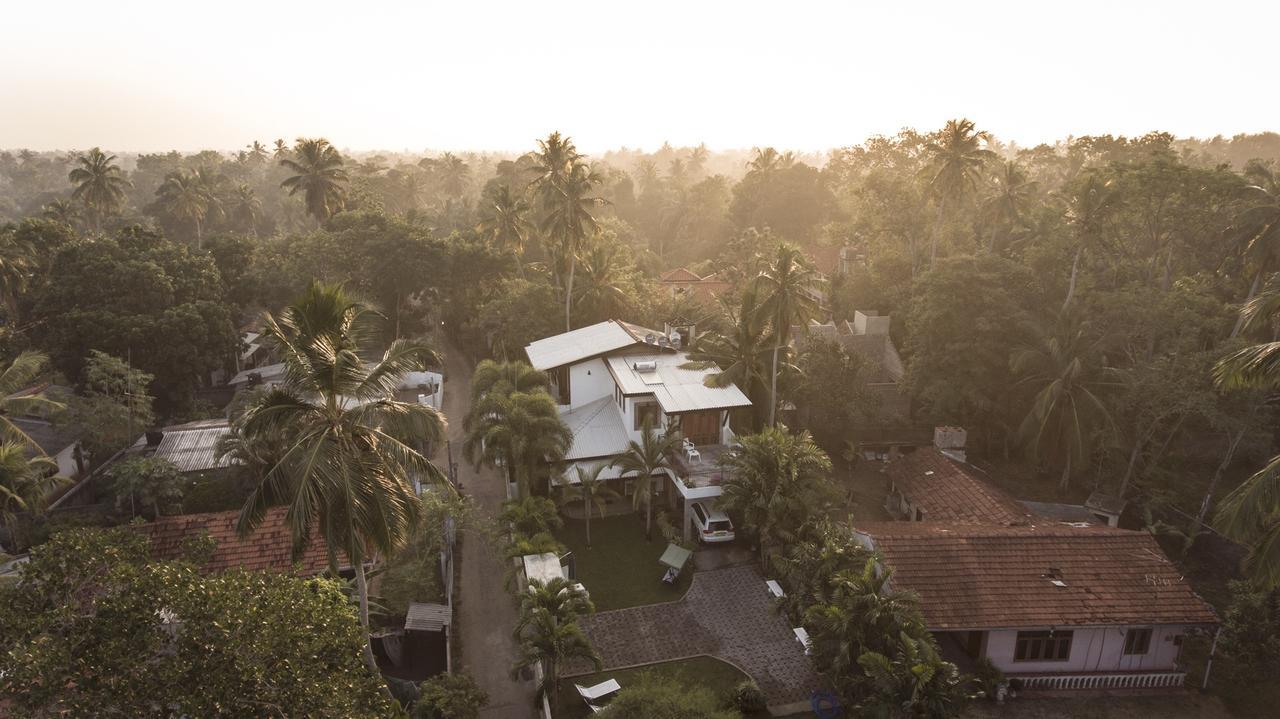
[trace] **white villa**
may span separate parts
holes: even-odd
[[[673,510],[682,511],[685,537],[690,537],[692,517],[689,501],[719,497],[723,475],[715,460],[735,441],[730,419],[734,409],[750,407],[751,402],[737,386],[709,387],[703,381],[718,368],[690,369],[688,354],[680,350],[681,338],[619,321],[611,320],[533,342],[525,348],[532,367],[547,373],[564,421],[575,436],[567,456],[566,477],[573,481],[575,465],[588,466],[607,461],[625,451],[630,441],[640,441],[646,421],[658,431],[678,430],[694,446],[672,458],[673,470],[664,472],[669,481],[658,484],[654,493]],[[622,480],[621,494],[630,495],[633,486],[615,468],[607,468],[601,477]]]

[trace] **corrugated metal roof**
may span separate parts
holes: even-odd
[[[703,369],[692,369],[681,366],[690,362],[687,353],[640,355],[608,358],[608,365],[624,394],[639,394],[652,393],[666,414],[703,410],[751,406],[751,401],[735,384],[721,388],[705,386],[704,379],[721,371],[714,366]],[[641,372],[635,369],[636,363],[656,362],[657,370]]]
[[[422,631],[439,631],[451,624],[452,612],[450,606],[432,603],[410,603],[406,615],[405,630]]]
[[[527,580],[537,579],[545,585],[556,578],[565,578],[559,559],[556,553],[544,553],[535,555],[526,555],[522,557],[523,566]]]
[[[604,397],[572,410],[562,409],[561,418],[573,434],[573,441],[569,451],[565,456],[566,460],[607,457],[620,453],[627,448],[629,439],[621,413],[612,397]]]
[[[636,337],[618,321],[609,320],[529,343],[525,350],[532,366],[539,370],[546,370],[566,365],[584,359],[632,345],[643,340]]]
[[[192,472],[230,466],[229,458],[217,458],[217,442],[231,431],[225,424],[218,427],[171,432],[166,433],[152,456],[173,462],[181,472]]]

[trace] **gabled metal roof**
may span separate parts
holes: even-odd
[[[626,450],[629,440],[623,417],[612,396],[607,396],[573,409],[561,408],[561,418],[573,434],[573,442],[564,459],[568,460],[611,457]]]
[[[652,336],[654,341],[666,340],[662,333],[629,323],[616,320],[609,320],[536,341],[526,346],[525,350],[532,366],[539,370],[548,370],[567,365],[635,345],[644,345],[647,336]]]
[[[735,385],[724,387],[707,387],[704,380],[720,371],[715,365],[702,369],[693,369],[685,367],[690,361],[686,353],[678,352],[673,354],[634,355],[607,358],[608,366],[622,392],[629,395],[653,394],[666,414],[713,409],[721,409],[750,406],[751,400]],[[645,371],[636,370],[645,363],[656,363],[656,369]]]

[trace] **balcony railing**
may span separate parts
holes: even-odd
[[[1024,690],[1101,690],[1124,689],[1152,689],[1175,688],[1183,686],[1186,672],[1166,672],[1101,673],[1095,674],[1018,675],[1013,677],[1020,681]]]

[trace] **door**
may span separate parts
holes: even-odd
[[[681,416],[681,430],[684,436],[696,445],[712,445],[720,443],[720,412],[716,410],[703,411],[686,413]]]

